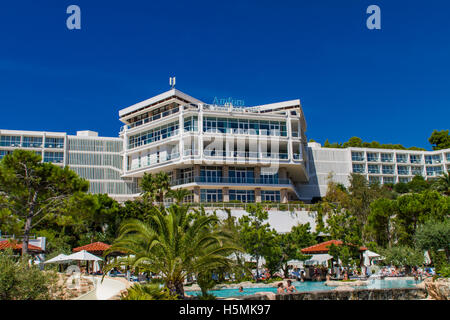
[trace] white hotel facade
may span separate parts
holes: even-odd
[[[389,183],[406,182],[419,174],[430,180],[450,169],[450,149],[435,151],[424,151],[358,148],[335,149],[322,147],[317,143],[308,143],[305,134],[307,127],[300,100],[294,100],[251,107],[220,106],[207,104],[176,89],[168,91],[119,111],[120,120],[124,123],[118,137],[99,137],[95,131],[80,131],[74,136],[66,133],[5,130],[0,130],[0,159],[17,148],[32,150],[41,155],[44,162],[50,162],[62,166],[68,166],[82,177],[90,181],[90,193],[106,193],[120,202],[140,196],[139,183],[145,173],[167,172],[171,176],[173,188],[184,188],[192,190],[191,202],[257,202],[268,201],[285,203],[300,200],[306,202],[325,195],[329,173],[333,173],[334,180],[347,186],[349,174],[355,172],[365,175],[369,182]]]

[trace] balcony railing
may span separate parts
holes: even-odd
[[[204,150],[204,156],[209,157],[233,158],[244,158],[249,159],[247,158],[264,159],[274,159],[287,160],[288,158],[288,153],[263,153],[253,152],[235,151],[229,152],[218,150]]]
[[[224,184],[246,184],[269,185],[289,185],[293,183],[290,179],[262,178],[250,178],[218,177],[213,177],[199,176],[197,177],[189,177],[189,178],[173,180],[172,183],[173,186],[191,183],[201,183]]]
[[[158,164],[164,163],[172,160],[177,159],[181,156],[180,155],[178,152],[176,153],[167,154],[165,158],[160,156],[160,157],[155,160],[157,161],[152,161],[135,165],[130,165],[128,166],[128,170],[134,170],[138,169],[152,166]]]
[[[287,135],[287,131],[283,131],[276,129],[262,129],[242,128],[204,128],[203,131],[204,133],[221,134],[235,134],[250,135],[273,136],[279,136],[286,137]]]
[[[352,156],[352,161],[363,161],[366,159],[362,156]]]
[[[153,121],[158,120],[179,112],[179,107],[172,109],[155,115],[151,117],[148,117],[132,123],[128,125],[125,125],[120,128],[122,132],[125,128],[128,129],[134,128]]]

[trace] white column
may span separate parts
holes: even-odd
[[[199,129],[198,136],[198,149],[200,157],[200,159],[203,159],[204,158],[203,151],[203,104],[199,104],[198,124],[198,131]]]
[[[289,113],[288,114],[286,128],[287,128],[288,144],[288,158],[289,162],[292,162],[293,160],[292,135],[291,119]]]
[[[180,134],[179,145],[179,150],[180,158],[181,160],[184,155],[184,113],[183,106],[180,106],[179,123],[179,130]]]
[[[124,175],[127,171],[128,167],[127,144],[128,146],[127,126],[124,127],[123,142],[123,173]]]

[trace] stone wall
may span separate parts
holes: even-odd
[[[290,294],[275,294],[275,300],[417,300],[424,299],[428,296],[426,290],[419,288],[396,288],[392,289],[363,289],[343,290],[321,291],[302,292]],[[254,295],[242,297],[242,300],[270,300],[274,298],[261,294],[259,295]]]

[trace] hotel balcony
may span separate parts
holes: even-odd
[[[288,153],[264,153],[254,152],[234,151],[230,152],[214,150],[204,150],[204,157],[223,158],[230,158],[253,159],[269,159],[288,160]],[[298,157],[301,156],[297,154]]]
[[[251,178],[219,177],[213,177],[200,176],[196,177],[192,177],[183,179],[172,180],[172,186],[176,186],[194,183],[196,184],[213,185],[264,185],[268,186],[270,185],[274,186],[278,186],[282,185],[291,187],[294,185],[290,179],[262,178]]]
[[[155,115],[151,117],[148,117],[138,121],[132,123],[128,125],[125,125],[121,127],[120,132],[124,131],[126,129],[130,129],[155,121],[169,116],[173,114],[175,114],[179,112],[179,107],[172,109]]]

